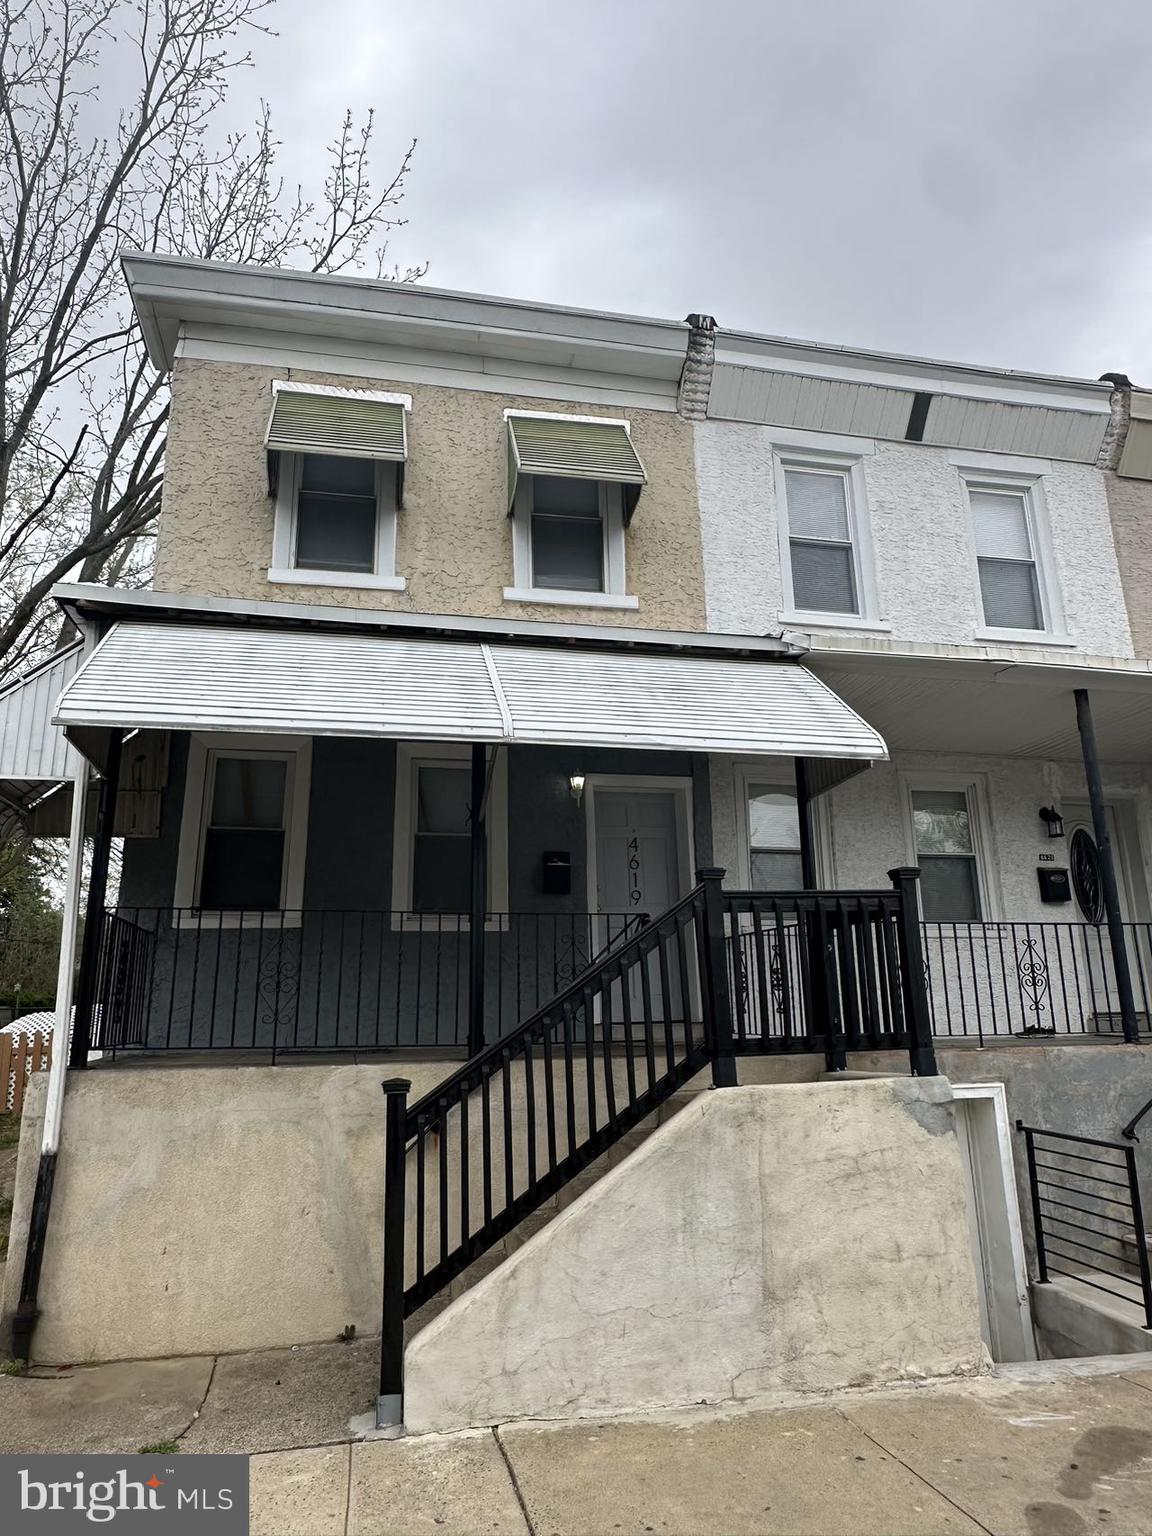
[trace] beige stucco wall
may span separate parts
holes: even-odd
[[[948,1082],[938,1078],[744,1087],[702,1094],[538,1234],[436,1318],[409,1345],[406,1360],[405,1422],[415,1431],[751,1398],[781,1390],[811,1391],[979,1371],[985,1362],[960,1155]]]
[[[171,422],[154,586],[157,590],[476,616],[499,616],[698,630],[706,624],[691,424],[673,413],[548,401],[459,389],[201,360],[180,360],[173,373]],[[404,392],[413,396],[403,510],[399,513],[396,570],[409,581],[406,593],[268,583],[274,525],[263,444],[270,407],[273,378]],[[627,591],[639,599],[638,612],[505,603],[501,589],[513,584],[511,524],[507,516],[507,455],[503,411],[509,407],[627,417],[650,480],[626,537]]]
[[[1142,658],[1152,658],[1152,482],[1122,477],[1108,470],[1104,475],[1109,510],[1135,655]]]

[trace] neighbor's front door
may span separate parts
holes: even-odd
[[[1093,1023],[1109,1032],[1118,1028],[1119,1001],[1105,915],[1098,849],[1089,805],[1066,801],[1063,808],[1073,899],[1071,918],[1082,925],[1078,952],[1074,960],[1073,981],[1079,995],[1077,1001],[1089,1029]],[[1139,1012],[1143,1010],[1142,979],[1150,974],[1146,931],[1142,925],[1133,928],[1134,872],[1116,808],[1110,804],[1105,807],[1116,873],[1121,914],[1125,927],[1130,971]]]

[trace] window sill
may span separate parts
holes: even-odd
[[[399,576],[391,576],[333,571],[322,571],[272,568],[267,571],[267,581],[278,584],[314,585],[335,588],[405,591],[407,586],[406,578]]]
[[[862,630],[891,634],[893,626],[890,622],[861,616],[792,611],[783,611],[778,614],[778,622],[807,627]]]
[[[511,587],[503,589],[503,601],[635,611],[639,609],[639,599],[635,596],[597,592],[582,592],[563,589],[540,589]]]
[[[391,926],[393,932],[420,932],[451,935],[469,933],[471,928],[470,916],[456,913],[437,914],[433,913],[392,913]],[[501,933],[510,931],[508,916],[503,914],[491,914],[483,925],[486,933]]]
[[[997,642],[1015,645],[1021,644],[1067,648],[1075,648],[1076,643],[1073,637],[1066,633],[1055,633],[1030,630],[1021,630],[990,628],[982,628],[975,631],[974,637],[977,642]]]
[[[211,910],[184,909],[173,915],[172,928],[195,930],[252,929],[269,933],[287,929],[293,929],[302,927],[302,911],[268,911],[263,913],[248,911],[243,913]]]

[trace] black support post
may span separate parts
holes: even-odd
[[[713,1087],[737,1086],[731,995],[728,972],[722,886],[725,869],[710,867],[698,870],[696,878],[703,889],[702,962],[703,1001],[706,1036],[712,1059]]]
[[[802,885],[805,890],[814,890],[817,884],[816,867],[811,812],[811,796],[809,788],[807,761],[798,756],[794,761],[796,796],[799,832],[802,879]]]
[[[1124,1042],[1137,1044],[1139,1036],[1134,995],[1116,874],[1114,852],[1109,828],[1089,694],[1086,689],[1075,689],[1077,720],[1100,869],[1101,883],[1117,990]]]
[[[110,739],[104,776],[100,787],[75,1006],[69,1061],[71,1069],[85,1068],[90,1050],[100,956],[105,925],[105,903],[122,753],[122,736],[115,732]]]
[[[471,758],[470,819],[470,899],[468,1048],[470,1057],[482,1050],[485,1042],[484,998],[485,994],[485,926],[487,899],[487,844],[485,802],[487,771],[487,749],[484,744],[473,743]]]
[[[938,1071],[934,1050],[921,931],[917,883],[920,877],[920,868],[909,866],[888,870],[889,877],[900,898],[898,948],[903,1009],[910,1040],[909,1051],[911,1070],[917,1076],[935,1076]]]
[[[405,1196],[407,1129],[407,1097],[412,1084],[406,1079],[384,1080],[381,1085],[386,1098],[385,1147],[385,1181],[383,1219],[383,1274],[380,1373],[376,1415],[377,1429],[403,1424],[405,1257]]]

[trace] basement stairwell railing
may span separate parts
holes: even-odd
[[[725,892],[722,870],[704,869],[688,896],[594,960],[561,992],[408,1107],[406,1079],[386,1081],[384,1260],[379,1425],[402,1423],[404,1323],[710,1064],[713,1088],[735,1086],[740,1054],[820,1051],[831,1068],[843,1067],[846,1050],[907,1049],[915,1074],[935,1073],[915,889],[917,870],[893,870],[890,891],[820,893]]]

